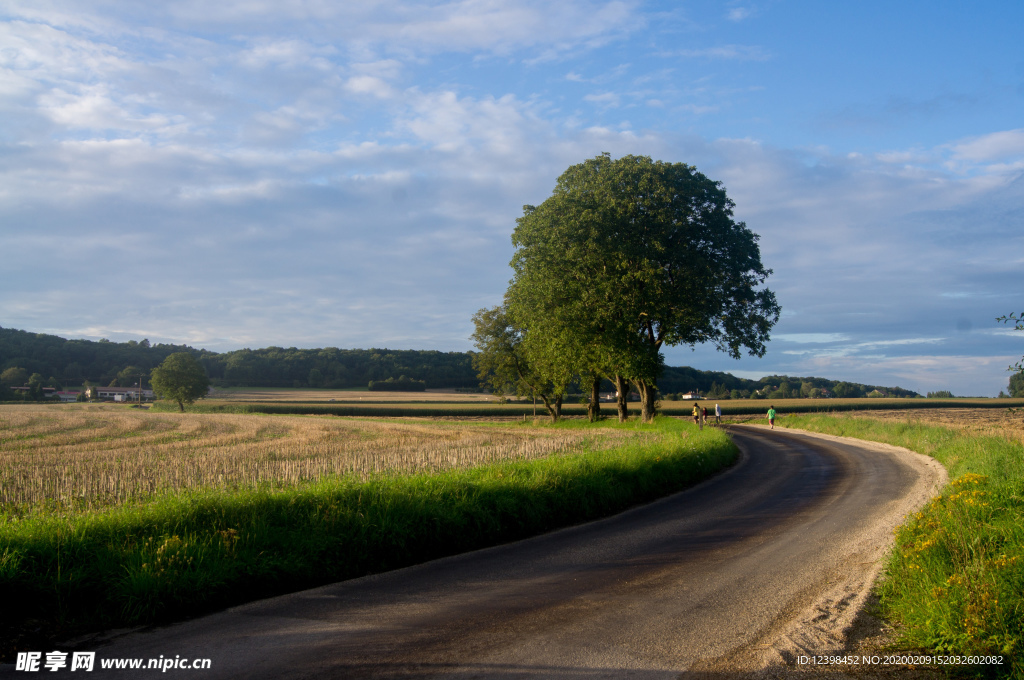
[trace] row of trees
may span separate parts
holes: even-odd
[[[662,347],[710,342],[737,359],[744,347],[753,356],[763,356],[770,331],[781,311],[771,290],[761,287],[771,272],[761,265],[757,236],[742,223],[732,220],[734,205],[719,182],[712,181],[688,164],[654,161],[644,156],[626,156],[616,160],[604,154],[567,169],[558,179],[553,195],[538,206],[526,206],[513,234],[513,276],[502,305],[476,312],[472,339],[479,351],[473,362],[481,378],[497,393],[531,394],[542,400],[553,420],[559,419],[562,400],[573,382],[586,387],[590,394],[590,419],[600,416],[599,389],[605,377],[614,383],[619,396],[618,415],[624,421],[628,414],[625,401],[630,383],[640,395],[642,420],[649,421],[655,416],[658,378],[663,369]]]
[[[469,353],[389,349],[349,350],[333,348],[307,349],[273,347],[217,353],[181,345],[150,344],[148,340],[119,343],[107,341],[69,340],[57,336],[0,328],[0,370],[23,369],[27,377],[10,383],[21,385],[34,373],[40,374],[48,386],[83,385],[86,381],[99,385],[130,386],[137,383],[141,374],[148,380],[149,372],[174,353],[188,352],[203,364],[212,382],[219,386],[314,387],[342,388],[367,386],[370,381],[381,381],[405,375],[430,387],[452,387],[475,388],[478,384]]]
[[[760,398],[778,399],[793,398],[854,398],[865,397],[873,392],[878,392],[890,397],[917,397],[919,393],[899,387],[873,385],[815,377],[799,377],[783,375],[769,375],[756,380],[741,378],[728,373],[713,371],[703,371],[688,367],[665,367],[658,381],[659,390],[665,395],[698,391],[701,395],[717,399]]]

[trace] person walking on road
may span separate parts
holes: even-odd
[[[767,413],[767,417],[770,425],[770,429],[774,429],[774,425],[776,417],[776,412],[773,405],[771,405]]]
[[[702,431],[700,412],[700,408],[696,403],[693,408],[693,412],[692,412],[695,425],[697,425]]]
[[[707,411],[706,407],[702,407],[701,412],[701,416],[702,426],[707,423]]]
[[[722,414],[720,405],[716,403],[715,407],[715,411],[716,425],[721,425],[721,416]]]

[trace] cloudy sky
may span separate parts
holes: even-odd
[[[992,397],[1007,384],[1006,366],[1024,355],[1024,336],[994,322],[996,316],[1024,309],[1024,53],[1019,46],[1024,7],[1020,2],[635,2],[627,0],[458,0],[448,1],[234,0],[143,3],[133,0],[0,0],[0,325],[70,337],[183,342],[219,351],[267,345],[468,349],[473,311],[499,303],[510,276],[511,232],[522,205],[543,202],[564,168],[605,151],[691,164],[726,186],[739,218],[761,236],[762,256],[784,312],[765,358],[735,361],[706,347],[668,349],[667,362],[755,377],[777,372]]]

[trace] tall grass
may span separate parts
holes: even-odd
[[[890,416],[885,421],[863,417],[794,416],[783,420],[785,426],[896,444],[933,457],[948,469],[952,481],[943,492],[897,530],[896,539],[879,592],[885,614],[898,623],[903,644],[943,653],[963,655],[1004,655],[1009,662],[1003,672],[1018,678],[1024,677],[1024,486],[1024,448],[1019,437],[1024,428],[1019,416],[1008,412],[989,421],[1004,421],[986,434],[979,433],[977,422],[962,419],[959,424],[931,425],[918,419],[900,421]]]
[[[734,461],[737,450],[722,432],[709,428],[700,433],[687,423],[662,419],[653,427],[571,423],[546,429],[559,436],[641,432],[641,437],[618,436],[608,447],[422,474],[380,473],[361,478],[347,474],[282,489],[200,490],[161,495],[151,500],[96,510],[37,511],[23,516],[8,515],[0,523],[0,599],[13,617],[42,611],[46,630],[84,629],[164,621],[243,601],[394,568],[515,539],[610,514],[690,485]]]

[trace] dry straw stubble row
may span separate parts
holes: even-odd
[[[319,417],[265,416],[258,415],[149,413],[119,406],[70,405],[66,406],[10,406],[0,409],[0,504],[10,509],[39,505],[98,507],[185,489],[283,487],[337,475],[367,476],[390,472],[411,473],[469,467],[499,461],[529,459],[567,453],[606,444],[628,435],[612,430],[600,432],[604,443],[594,441],[595,433],[515,425],[485,426],[462,423],[372,421]]]

